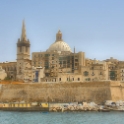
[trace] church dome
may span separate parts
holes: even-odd
[[[62,40],[62,34],[60,30],[59,30],[57,34],[56,35],[56,41],[51,45],[50,46],[48,50],[46,51],[67,51],[71,52],[71,49],[67,43]]]

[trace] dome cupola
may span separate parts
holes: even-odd
[[[51,45],[50,46],[48,50],[46,51],[66,51],[71,52],[71,49],[67,43],[62,40],[62,34],[60,30],[59,30],[57,34],[56,35],[56,41]]]

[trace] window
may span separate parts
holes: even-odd
[[[59,61],[59,64],[62,64],[62,61]]]
[[[78,78],[78,81],[80,81],[80,78]]]
[[[59,78],[59,81],[61,81],[61,78]]]
[[[79,64],[75,63],[75,67],[76,66]]]
[[[116,76],[117,76],[116,71],[112,71],[108,72],[110,73],[110,78],[111,80],[115,80]]]
[[[75,62],[78,62],[78,59],[75,59]]]
[[[95,67],[91,67],[92,71],[94,68]]]
[[[86,78],[85,81],[90,81],[90,78]],[[94,80],[93,78],[92,80]]]
[[[45,54],[45,57],[49,57],[50,55],[49,54]]]
[[[66,61],[63,61],[63,64],[66,64]]]
[[[86,70],[84,73],[84,76],[88,76],[89,74]]]

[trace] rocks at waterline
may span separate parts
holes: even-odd
[[[88,102],[77,103],[79,102],[71,103],[50,103],[49,106],[49,110],[53,112],[57,112],[62,111],[62,112],[67,111],[101,111],[106,112],[115,110],[113,111],[124,111],[124,101],[115,101],[117,102],[112,101],[108,100],[110,101],[107,100],[103,105],[99,105],[93,102],[87,103]]]

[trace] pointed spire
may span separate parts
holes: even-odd
[[[21,37],[21,41],[26,41],[26,36],[25,23],[23,19],[22,26],[22,32]]]
[[[62,34],[60,30],[59,30],[57,34],[56,35],[56,43],[58,41],[62,41]]]

